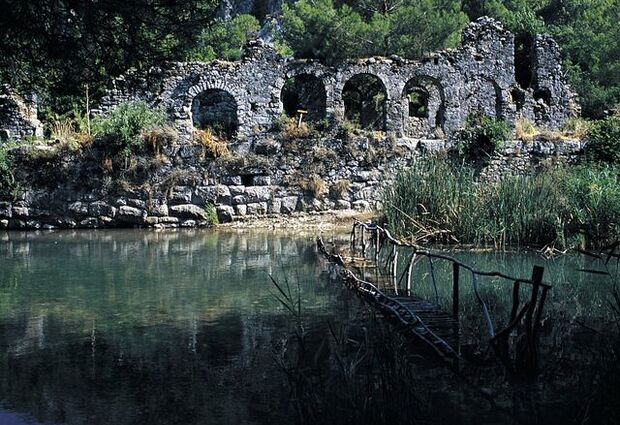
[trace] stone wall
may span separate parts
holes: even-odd
[[[382,191],[396,171],[430,155],[445,154],[450,142],[434,140],[357,137],[352,139],[302,140],[289,141],[263,140],[257,148],[258,154],[235,155],[228,158],[216,159],[205,157],[204,145],[182,143],[163,147],[163,162],[134,184],[120,181],[113,185],[105,175],[97,184],[85,184],[85,175],[94,173],[100,164],[87,155],[64,158],[60,164],[47,158],[44,162],[20,166],[21,180],[31,182],[29,186],[10,196],[0,197],[0,228],[21,229],[84,228],[138,226],[165,228],[202,226],[208,223],[208,205],[212,205],[221,221],[226,222],[240,217],[321,212],[331,210],[372,210],[381,207]],[[507,174],[528,173],[543,165],[573,162],[582,148],[581,143],[574,141],[551,142],[539,141],[528,143],[515,141],[507,143],[504,151],[494,157],[481,173],[481,179],[495,179]],[[57,172],[61,177],[52,178],[40,175],[47,172]],[[43,164],[50,164],[51,170],[45,170]]]
[[[558,129],[568,117],[577,112],[575,98],[562,75],[559,46],[549,36],[539,35],[532,42],[531,87],[520,87],[515,78],[515,37],[494,20],[484,17],[470,24],[463,32],[461,48],[433,53],[421,61],[410,61],[397,57],[354,60],[336,67],[329,67],[315,61],[284,59],[260,41],[254,42],[244,60],[232,63],[216,61],[211,63],[174,63],[162,68],[154,68],[143,74],[131,72],[118,79],[101,104],[101,112],[106,112],[123,101],[141,99],[166,111],[181,133],[189,139],[197,123],[193,121],[192,107],[195,99],[209,91],[225,91],[235,100],[238,126],[235,138],[242,150],[250,151],[253,141],[259,140],[270,131],[274,120],[284,112],[282,90],[288,78],[314,76],[324,85],[326,96],[326,118],[334,122],[345,117],[343,90],[347,82],[358,75],[369,75],[379,78],[384,88],[387,115],[384,130],[397,136],[424,138],[437,134],[449,136],[461,128],[470,112],[480,111],[513,124],[519,115],[528,118],[541,128]],[[423,121],[418,117],[410,117],[408,91],[412,87],[422,87],[429,93],[428,106],[429,114]]]
[[[43,133],[43,126],[37,118],[37,109],[34,101],[27,101],[18,95],[7,85],[0,86],[0,143],[4,141],[13,140],[20,141],[27,137],[31,136],[42,137]]]

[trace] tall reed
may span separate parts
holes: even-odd
[[[424,242],[459,243],[506,247],[512,245],[552,245],[562,248],[575,244],[591,246],[602,245],[620,236],[620,182],[617,169],[575,167],[541,171],[537,174],[504,177],[498,181],[479,181],[471,168],[438,160],[432,160],[419,163],[397,174],[393,183],[385,191],[384,212],[387,223],[397,235]]]

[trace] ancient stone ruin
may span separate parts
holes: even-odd
[[[20,141],[28,136],[43,137],[43,128],[41,123],[37,117],[37,108],[33,99],[27,100],[19,96],[7,85],[0,86],[0,142],[11,140]]]
[[[103,113],[124,101],[141,99],[166,111],[182,135],[190,136],[195,128],[217,127],[242,145],[269,132],[275,119],[283,113],[294,116],[299,108],[307,110],[309,119],[336,121],[356,119],[361,126],[382,130],[400,137],[431,139],[448,137],[462,127],[469,114],[478,111],[514,124],[518,117],[528,118],[540,128],[557,129],[578,109],[573,94],[563,78],[559,46],[551,37],[543,34],[527,41],[523,49],[528,53],[515,64],[515,37],[498,22],[485,16],[470,24],[464,31],[461,47],[432,54],[420,61],[410,61],[398,57],[355,60],[336,67],[326,66],[316,61],[285,59],[259,41],[254,43],[243,61],[233,63],[217,61],[210,63],[175,63],[163,68],[152,68],[147,74],[129,73],[114,82],[114,87],[103,100],[101,107]],[[305,91],[312,94],[312,100],[300,105],[296,98]],[[364,111],[370,96],[375,100],[374,111]]]

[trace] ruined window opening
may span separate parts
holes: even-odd
[[[542,89],[538,89],[534,91],[533,95],[535,102],[542,101],[545,105],[549,105],[551,102],[551,93],[549,89],[543,88]]]
[[[234,138],[238,129],[237,103],[233,96],[225,90],[217,89],[210,89],[201,93],[193,100],[192,107],[192,116],[194,127],[201,130],[210,129],[217,135],[228,138]]]
[[[408,89],[407,94],[408,101],[409,105],[409,117],[424,118],[429,118],[429,100],[430,96],[428,90],[421,86],[413,86]]]
[[[511,98],[514,103],[515,103],[517,112],[521,112],[522,111],[525,104],[525,93],[521,90],[520,89],[515,87],[510,92]]]
[[[282,89],[281,98],[285,114],[290,117],[297,117],[299,110],[307,111],[306,120],[315,122],[326,118],[326,92],[323,82],[318,78],[313,75],[307,74],[302,74],[287,80]]]
[[[531,87],[533,79],[533,39],[531,35],[523,34],[515,37],[514,52],[515,74],[515,78],[517,82],[522,88],[526,89]]]
[[[345,110],[345,119],[349,121],[357,124],[362,128],[367,129],[384,130],[386,122],[386,105],[387,95],[385,87],[381,80],[377,76],[370,74],[358,74],[349,79],[345,85],[342,94]]]

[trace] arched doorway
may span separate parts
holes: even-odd
[[[344,104],[344,115],[346,120],[353,122],[365,129],[384,130],[386,122],[386,109],[387,93],[384,85],[380,78],[371,74],[358,74],[349,79],[343,88],[342,97]]]
[[[326,107],[327,99],[325,87],[321,79],[311,74],[302,74],[289,78],[285,83],[281,92],[281,97],[284,113],[290,117],[296,117],[299,110],[307,111],[307,120],[316,122],[326,118]]]
[[[191,109],[193,124],[195,128],[204,130],[208,128],[221,137],[231,138],[235,137],[239,125],[237,112],[238,106],[236,100],[229,92],[219,89],[209,89],[199,94],[194,98]]]

